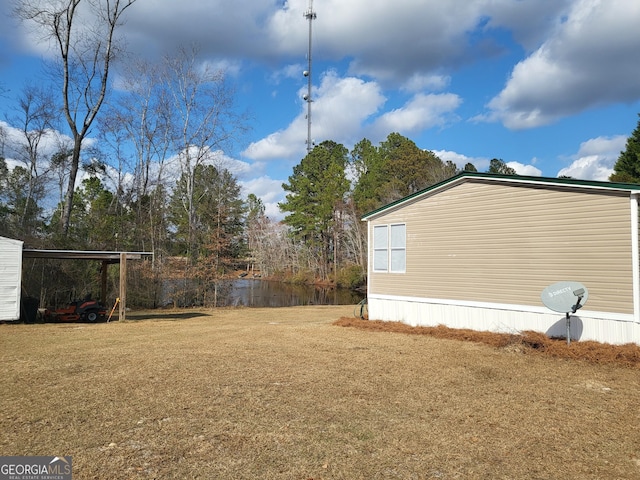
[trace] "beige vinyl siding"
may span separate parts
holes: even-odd
[[[510,185],[479,180],[468,180],[391,210],[370,221],[370,226],[395,223],[406,223],[407,241],[406,274],[370,272],[369,291],[374,294],[541,306],[540,293],[548,285],[564,279],[582,282],[589,290],[588,310],[633,313],[630,199],[628,194],[532,185]]]

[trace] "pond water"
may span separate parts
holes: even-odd
[[[363,292],[340,288],[332,288],[309,285],[297,285],[281,282],[249,278],[240,278],[218,283],[215,293],[208,292],[207,303],[219,306],[272,307],[279,307],[309,305],[356,305],[366,296]],[[191,289],[188,281],[180,281],[173,280],[164,282],[161,295],[163,305],[172,304],[179,306],[191,306],[200,304],[187,293]]]
[[[235,306],[260,307],[277,307],[307,305],[350,305],[359,303],[365,296],[362,292],[339,288],[331,288],[308,285],[294,285],[281,282],[267,281],[256,279],[237,279],[232,282],[229,297],[228,304]]]

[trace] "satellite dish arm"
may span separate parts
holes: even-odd
[[[583,298],[585,293],[584,289],[579,289],[573,292],[578,298],[576,304],[572,306],[572,313],[576,313],[578,309],[582,308],[581,302]]]

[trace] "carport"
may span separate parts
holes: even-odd
[[[101,288],[100,299],[105,306],[106,304],[107,276],[107,269],[110,264],[120,264],[119,287],[119,320],[122,321],[126,319],[127,283],[127,260],[139,260],[146,256],[153,256],[153,252],[129,252],[95,251],[55,250],[27,249],[23,249],[23,258],[42,259],[78,260],[101,261]]]

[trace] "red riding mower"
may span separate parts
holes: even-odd
[[[99,321],[103,321],[106,317],[106,308],[97,301],[92,299],[90,294],[83,299],[75,301],[70,303],[65,307],[53,310],[45,309],[43,316],[45,321],[62,322],[75,322],[79,321],[91,323],[95,323]]]

